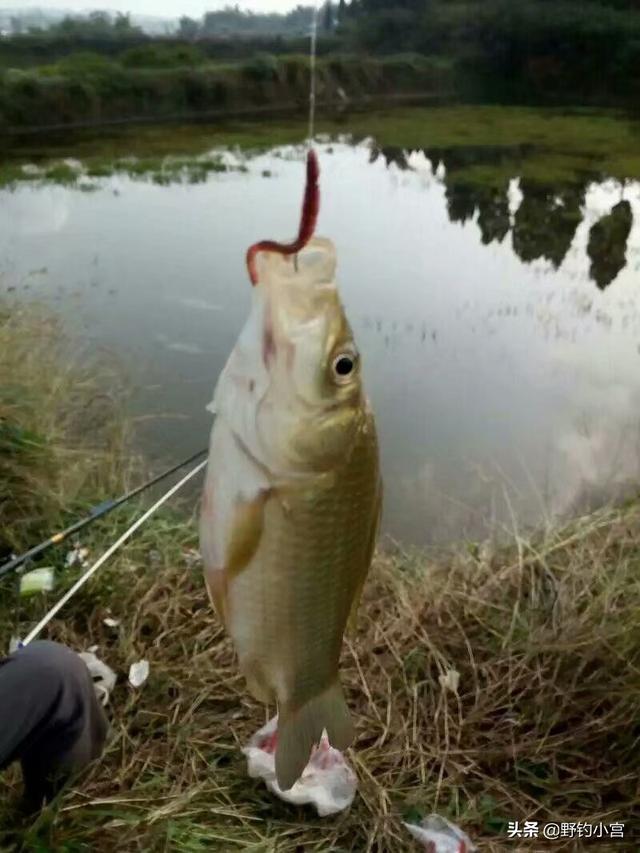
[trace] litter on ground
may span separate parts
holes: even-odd
[[[262,778],[268,789],[283,801],[299,805],[310,804],[314,806],[319,816],[323,817],[341,812],[350,806],[356,793],[357,781],[355,773],[345,760],[341,752],[331,747],[325,732],[318,746],[314,749],[311,758],[300,779],[287,791],[282,791],[277,784],[275,770],[275,753],[277,722],[277,716],[272,719],[256,733],[242,750],[248,761],[248,773],[251,778]]]

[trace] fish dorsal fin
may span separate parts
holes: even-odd
[[[362,592],[367,573],[372,561],[379,532],[382,512],[382,482],[378,482],[378,489],[376,497],[376,503],[370,535],[367,545],[367,549],[364,564],[364,569],[363,576],[356,590],[351,607],[347,625],[347,631],[351,634],[355,633],[357,625],[357,615]]]

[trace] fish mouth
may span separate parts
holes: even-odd
[[[298,255],[298,263],[294,264],[293,257],[271,252],[262,255],[259,262],[260,282],[255,292],[261,305],[260,328],[260,355],[263,366],[272,376],[283,371],[290,377],[295,373],[298,359],[307,364],[316,358],[319,371],[327,366],[337,339],[351,338],[335,281],[336,255],[332,240],[314,236]],[[310,396],[305,393],[304,397],[309,401],[317,402],[315,393]]]

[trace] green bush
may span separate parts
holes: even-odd
[[[308,57],[301,55],[294,55],[284,57],[279,61],[282,69],[282,75],[284,80],[287,85],[294,89],[303,84],[308,85],[310,64]]]
[[[61,75],[77,76],[85,74],[108,73],[114,69],[114,63],[106,57],[97,53],[86,51],[79,51],[68,56],[60,60],[55,66]]]
[[[155,68],[160,69],[186,67],[194,67],[205,63],[205,56],[197,47],[190,45],[164,45],[156,43],[128,49],[119,56],[122,66],[129,68]]]
[[[278,59],[273,55],[264,53],[260,53],[243,63],[242,68],[243,76],[256,82],[269,82],[277,79],[279,67]]]

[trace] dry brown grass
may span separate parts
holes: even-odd
[[[435,811],[455,819],[487,851],[519,849],[504,833],[507,820],[626,822],[628,833],[639,815],[640,663],[640,510],[633,506],[588,517],[539,541],[517,543],[485,562],[468,553],[436,564],[419,555],[379,555],[364,597],[358,630],[344,648],[343,676],[359,737],[350,757],[359,777],[359,793],[350,812],[337,818],[319,819],[310,811],[282,804],[247,776],[240,747],[264,720],[264,709],[248,698],[229,644],[207,602],[199,567],[190,563],[195,530],[183,520],[158,519],[52,627],[49,635],[79,649],[98,643],[101,655],[120,675],[112,700],[113,736],[106,755],[82,786],[64,796],[57,808],[20,836],[30,849],[112,851],[376,851],[416,850],[402,825],[402,817]],[[151,677],[139,692],[125,684],[129,663],[143,655],[151,661]],[[580,850],[575,841],[541,842],[523,843],[522,849]],[[440,683],[450,669],[461,674],[457,693]],[[102,624],[108,608],[122,622],[116,632]]]
[[[0,543],[17,549],[28,547],[38,538],[49,534],[65,518],[92,500],[101,500],[123,489],[134,463],[127,449],[128,426],[122,414],[123,384],[116,371],[103,357],[89,359],[70,342],[68,331],[56,317],[39,305],[21,305],[17,303],[0,305]]]

